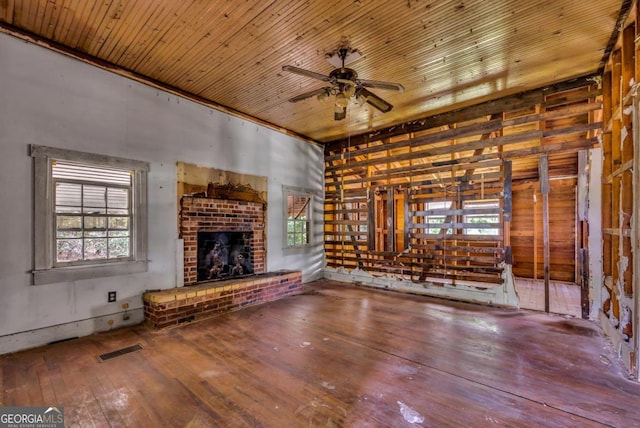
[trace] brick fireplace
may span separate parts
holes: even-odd
[[[225,279],[230,276],[234,266],[241,258],[245,268],[233,270],[235,276],[240,271],[242,276],[251,273],[260,274],[265,273],[265,207],[262,203],[243,201],[215,199],[190,196],[183,196],[181,201],[180,224],[180,235],[184,242],[184,284],[189,285],[218,278]],[[211,249],[211,244],[218,241],[224,237],[227,247],[228,267],[221,268],[221,273],[213,272],[209,274],[204,271],[203,259]],[[200,235],[200,248],[198,244]],[[240,253],[241,257],[236,256]]]
[[[217,316],[249,306],[266,303],[299,293],[302,288],[300,271],[288,271],[266,272],[265,263],[266,254],[265,235],[265,204],[257,202],[189,196],[183,196],[181,200],[180,223],[180,235],[184,242],[184,285],[189,286],[156,291],[148,291],[143,294],[145,321],[154,328],[164,328],[193,322]],[[221,258],[227,260],[226,266],[214,275],[208,266],[204,268],[201,260],[214,249],[219,242]],[[238,260],[238,254],[243,255],[244,269],[240,274],[232,269]]]

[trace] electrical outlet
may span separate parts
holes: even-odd
[[[116,302],[116,291],[109,291],[108,294],[108,302]]]

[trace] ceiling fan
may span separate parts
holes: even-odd
[[[328,55],[328,59],[337,67],[327,76],[311,71],[288,65],[283,66],[281,70],[330,83],[328,86],[304,93],[287,100],[294,103],[316,96],[320,100],[326,100],[331,96],[335,96],[335,109],[334,120],[341,120],[346,117],[347,107],[352,98],[360,105],[366,102],[385,114],[394,107],[389,103],[366,88],[375,88],[399,92],[404,92],[404,87],[398,83],[359,79],[355,70],[346,67],[346,61],[350,58],[350,62],[361,57],[359,52],[348,47],[341,47],[332,54]],[[336,63],[330,59],[336,58],[340,61]]]

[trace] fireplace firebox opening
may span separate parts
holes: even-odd
[[[228,231],[216,232],[198,231],[197,236],[197,282],[221,280],[236,277],[243,277],[254,273],[253,260],[253,232],[244,232]]]

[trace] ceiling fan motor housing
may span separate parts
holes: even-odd
[[[355,83],[357,78],[357,74],[355,70],[348,68],[339,68],[333,70],[330,74],[330,78],[338,80],[349,80]]]
[[[336,104],[341,107],[345,107],[348,105],[349,99],[355,95],[357,84],[357,73],[352,69],[343,67],[332,71],[329,76],[332,81],[337,87],[337,93]]]

